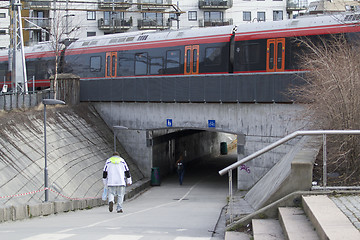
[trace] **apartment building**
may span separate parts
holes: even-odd
[[[142,30],[162,30],[219,26],[235,24],[250,23],[256,21],[277,21],[292,17],[294,12],[305,10],[307,6],[307,0],[177,0],[74,0],[50,1],[44,0],[27,0],[22,2],[23,31],[25,47],[39,42],[51,40],[51,36],[57,36],[62,39],[69,38],[80,38],[115,33]],[[4,35],[0,34],[0,48],[8,47],[9,35]],[[3,22],[0,14],[0,21],[2,25],[10,26],[9,11],[5,11],[6,17]]]

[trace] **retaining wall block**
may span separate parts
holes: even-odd
[[[27,206],[28,210],[28,214],[29,218],[41,216],[42,214],[42,204],[38,204],[36,205],[29,205]]]
[[[18,206],[13,206],[12,209],[12,218],[14,221],[17,220],[22,220],[28,218],[28,205],[16,205]]]
[[[67,212],[71,210],[72,209],[70,201],[58,201],[60,202],[56,201],[58,202],[54,202],[54,213],[57,214],[55,213]]]
[[[54,203],[52,202],[48,202],[40,204],[42,205],[42,215],[45,216],[49,215],[54,213]]]

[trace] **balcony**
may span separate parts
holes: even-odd
[[[41,10],[39,9],[46,10],[50,10],[51,6],[52,0],[46,1],[48,0],[33,0],[31,1],[24,1],[23,4],[24,9],[36,9]]]
[[[102,18],[98,20],[98,28],[99,30],[110,31],[114,31],[116,32],[121,31],[125,31],[130,29],[132,25],[132,19],[127,20],[121,19],[112,19],[110,20]]]
[[[229,19],[212,19],[200,19],[199,22],[199,26],[202,27],[208,27],[223,26],[232,25],[233,23],[233,19],[231,18]]]
[[[50,19],[46,18],[25,18],[24,24],[24,28],[29,29],[27,30],[44,29],[50,29],[51,26]]]
[[[138,29],[141,30],[159,29],[162,30],[170,28],[169,21],[165,21],[163,18],[162,21],[149,19],[138,19]]]
[[[287,0],[287,10],[290,11],[295,11],[306,10],[308,5],[308,1],[306,0]]]
[[[199,8],[202,9],[228,9],[232,7],[232,0],[228,1],[229,0],[199,0]]]
[[[170,8],[171,3],[172,5],[172,0],[138,0],[138,8],[141,10],[158,10]]]
[[[98,4],[99,8],[104,9],[127,9],[131,7],[132,1],[133,0],[98,0]]]

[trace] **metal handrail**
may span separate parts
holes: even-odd
[[[294,138],[299,136],[312,135],[323,135],[323,188],[326,189],[327,181],[327,163],[326,165],[327,160],[326,139],[326,135],[360,135],[360,130],[309,130],[305,131],[297,131],[293,133],[288,135],[281,139],[254,153],[227,167],[219,171],[219,175],[223,175],[228,172],[229,178],[229,184],[230,218],[230,222],[233,223],[232,208],[232,170],[233,170],[240,166],[261,155],[277,147]]]

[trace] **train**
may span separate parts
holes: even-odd
[[[316,41],[319,37],[326,37],[343,34],[349,39],[354,39],[360,32],[360,13],[352,12],[345,12],[335,15],[309,15],[287,20],[267,22],[255,22],[243,24],[216,27],[183,29],[164,31],[138,31],[90,37],[75,40],[64,46],[59,53],[57,72],[62,73],[71,73],[79,76],[81,80],[85,81],[145,77],[168,77],[190,75],[237,74],[261,74],[268,73],[277,74],[304,71],[299,65],[299,53],[304,51],[305,46],[298,39],[305,38]],[[50,87],[49,77],[55,73],[55,53],[50,42],[44,42],[30,47],[25,47],[25,56],[28,84],[29,89],[38,90]],[[7,84],[11,90],[9,62],[9,50],[0,50],[0,87]]]

